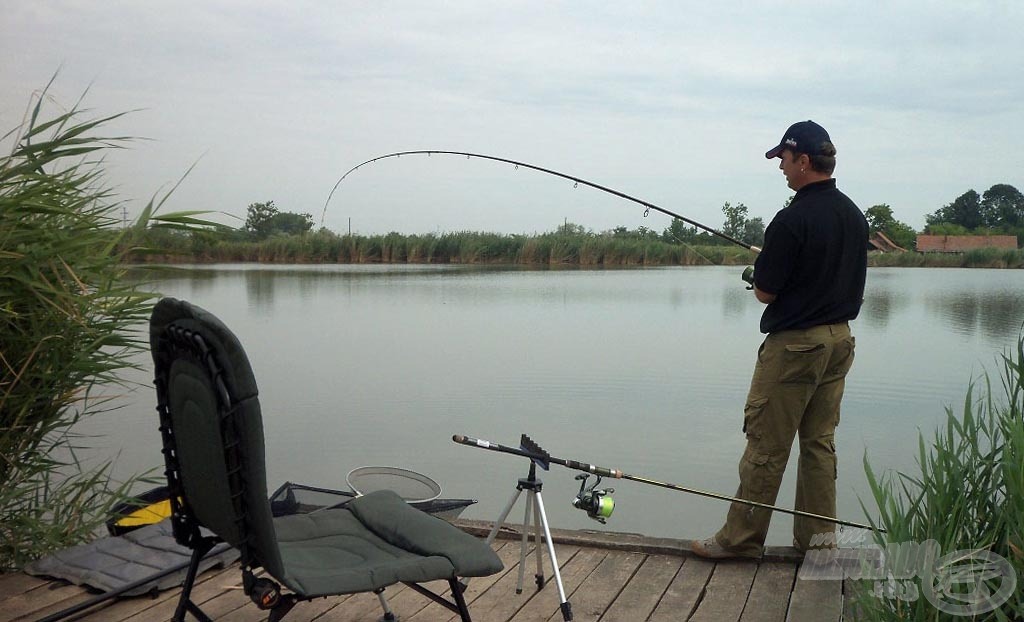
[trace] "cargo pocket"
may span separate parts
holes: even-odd
[[[769,467],[770,455],[753,449],[749,443],[740,462],[739,472],[741,483],[741,487],[746,494],[747,498],[751,500],[758,500],[764,496],[770,486],[770,479]]]
[[[744,415],[742,431],[749,437],[761,439],[761,432],[760,427],[761,415],[768,400],[767,396],[758,398],[748,399],[744,407]]]
[[[778,381],[782,383],[807,384],[817,384],[820,380],[823,368],[827,362],[825,359],[826,349],[824,344],[790,344],[785,346],[781,363],[782,367]]]

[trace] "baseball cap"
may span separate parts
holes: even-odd
[[[831,140],[826,130],[821,126],[810,120],[795,123],[788,128],[779,144],[766,152],[765,157],[771,159],[779,156],[784,149],[790,149],[796,152],[811,155],[825,155],[822,150],[823,144]]]

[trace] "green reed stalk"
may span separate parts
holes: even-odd
[[[960,414],[947,407],[945,428],[936,431],[930,443],[921,434],[918,445],[919,476],[902,473],[876,475],[865,455],[864,466],[876,507],[878,521],[871,523],[885,529],[887,533],[875,533],[876,544],[936,541],[943,556],[958,550],[986,550],[997,554],[1011,562],[1019,581],[1024,581],[1024,406],[1024,336],[1019,337],[1015,351],[1002,355],[1001,387],[993,386],[986,373],[980,385],[970,384]],[[940,611],[925,599],[880,598],[871,592],[872,584],[860,581],[857,605],[868,620],[961,620],[965,618]],[[1005,604],[981,617],[994,620],[1018,620],[1024,618],[1024,598],[1019,588]],[[992,593],[998,592],[999,579],[988,580]],[[973,587],[966,583],[955,588],[964,593]]]
[[[79,449],[91,441],[73,432],[81,419],[117,408],[121,373],[132,366],[131,357],[147,344],[134,330],[148,319],[152,295],[123,280],[125,254],[149,224],[187,229],[206,224],[190,212],[153,216],[167,197],[149,202],[132,228],[120,231],[122,204],[113,200],[113,193],[104,185],[102,159],[105,150],[122,147],[128,138],[97,135],[103,125],[122,115],[86,120],[79,109],[42,119],[43,92],[24,124],[0,139],[12,145],[10,154],[0,157],[0,571],[16,568],[41,555],[91,538],[111,506],[124,500],[135,479],[113,484],[109,477],[112,461],[84,465],[78,458]]]

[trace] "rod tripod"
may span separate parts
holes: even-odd
[[[555,553],[541,493],[543,485],[542,481],[536,477],[536,463],[531,460],[528,477],[519,479],[515,491],[486,539],[488,545],[492,545],[500,529],[504,524],[513,507],[523,492],[527,492],[522,530],[521,546],[516,594],[521,594],[523,589],[530,526],[532,513],[536,563],[535,581],[538,591],[544,587],[544,576],[540,541],[542,528],[559,596],[561,612],[564,620],[568,622],[572,620],[571,604],[567,600],[559,569],[559,565]]]

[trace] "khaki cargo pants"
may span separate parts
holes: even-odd
[[[800,446],[796,490],[795,509],[831,517],[836,515],[835,483],[838,476],[833,432],[838,423],[846,376],[853,362],[855,343],[847,322],[800,330],[784,331],[768,335],[760,348],[744,412],[744,429],[747,445],[739,465],[740,485],[735,497],[770,504],[775,503],[794,439],[798,435]],[[717,542],[737,555],[761,556],[772,511],[733,502],[728,513],[726,523],[716,535]],[[817,546],[834,531],[834,523],[794,516],[794,545],[805,550],[813,544]]]

